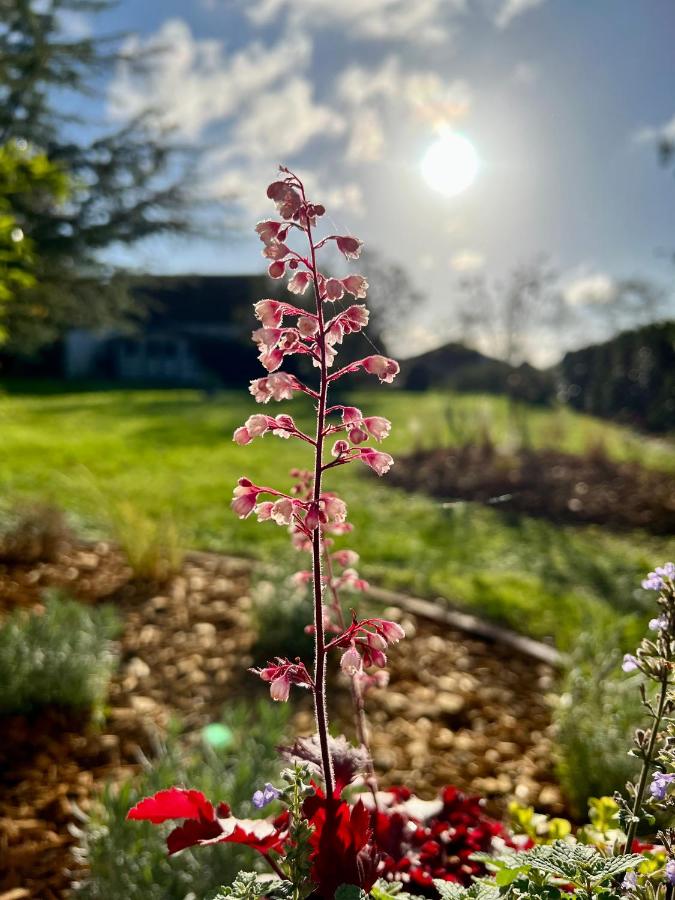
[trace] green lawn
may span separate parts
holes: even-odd
[[[40,394],[12,392],[0,397],[0,483],[5,507],[22,498],[49,500],[68,510],[90,531],[110,534],[123,506],[127,525],[142,532],[146,521],[170,517],[190,546],[294,562],[286,532],[270,523],[240,522],[229,509],[232,487],[242,473],[262,483],[286,486],[290,467],[310,464],[310,447],[268,436],[243,449],[232,444],[231,431],[258,408],[244,392],[223,392],[210,402],[192,391],[98,391],[64,394],[54,390]],[[618,536],[596,527],[561,528],[533,519],[506,519],[501,511],[462,503],[446,508],[422,494],[412,496],[391,488],[358,463],[335,472],[329,481],[347,500],[356,531],[349,542],[361,552],[363,572],[375,582],[429,596],[440,595],[536,636],[553,636],[563,648],[595,617],[613,610],[630,611],[639,608],[643,592],[635,588],[643,571],[673,555],[673,543],[640,533]],[[387,415],[395,426],[386,448],[396,456],[412,446],[453,442],[489,431],[500,443],[527,439],[536,445],[549,444],[576,451],[602,443],[614,457],[640,459],[647,465],[675,471],[675,449],[668,440],[650,441],[615,426],[570,413],[529,409],[511,424],[505,403],[499,398],[434,393],[419,395],[381,390],[352,395],[351,402],[369,412]],[[285,411],[308,423],[311,407],[298,401],[264,408],[272,414]]]

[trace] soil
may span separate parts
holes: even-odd
[[[65,543],[54,553],[52,561],[0,565],[0,615],[20,605],[39,609],[45,587],[63,587],[86,603],[112,602],[123,619],[119,670],[111,682],[108,714],[102,727],[64,710],[46,708],[29,716],[4,717],[0,726],[0,900],[59,900],[67,896],[70,882],[84,873],[72,853],[77,831],[105,781],[125,779],[136,770],[139,749],[148,755],[171,717],[179,714],[188,734],[219,717],[224,706],[238,695],[250,696],[265,688],[245,671],[252,664],[255,633],[251,623],[250,562],[207,554],[190,554],[180,573],[161,586],[135,581],[121,554],[104,542],[93,547]],[[404,783],[426,798],[447,782],[486,796],[496,814],[511,795],[551,813],[564,810],[552,773],[550,710],[546,699],[553,686],[554,672],[547,665],[392,608],[385,614],[402,622],[407,636],[390,654],[391,686],[368,696],[375,767],[386,774],[383,784]],[[348,689],[337,676],[332,694],[334,719],[352,734]],[[303,735],[313,732],[312,714],[304,695],[298,698],[292,730]]]
[[[420,490],[447,501],[464,500],[496,505],[502,509],[544,518],[556,523],[585,524],[596,523],[616,530],[642,528],[657,534],[675,534],[675,479],[671,474],[647,469],[634,462],[615,462],[601,450],[578,456],[551,449],[536,450],[525,448],[511,454],[501,452],[490,442],[453,447],[417,451],[406,457],[398,457],[390,475],[390,483],[412,491]]]

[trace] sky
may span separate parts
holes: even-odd
[[[397,352],[408,356],[456,335],[457,280],[469,274],[503,279],[513,267],[543,254],[559,274],[561,290],[569,306],[589,316],[585,338],[598,337],[609,327],[597,313],[612,299],[618,279],[644,277],[663,285],[675,314],[670,288],[675,274],[675,178],[659,164],[654,142],[662,135],[675,135],[675,3],[671,0],[189,0],[121,0],[117,7],[94,19],[74,15],[63,25],[72,31],[126,31],[129,48],[162,48],[142,77],[119,65],[104,86],[104,117],[112,126],[151,106],[181,137],[205,150],[195,195],[216,198],[229,229],[219,240],[155,238],[113,258],[145,271],[218,273],[263,271],[263,262],[252,225],[271,211],[264,190],[281,162],[304,177],[315,200],[325,204],[337,229],[357,235],[384,258],[402,264],[426,300],[397,341]],[[422,177],[421,161],[443,128],[460,132],[471,141],[481,162],[476,180],[460,194],[448,198]],[[545,363],[582,338],[575,334],[534,334],[528,353],[533,362]]]

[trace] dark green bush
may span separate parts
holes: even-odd
[[[256,665],[278,656],[293,659],[298,656],[305,660],[311,660],[314,650],[313,636],[303,629],[313,621],[313,610],[310,586],[296,586],[291,579],[290,569],[280,571],[274,569],[267,578],[264,573],[255,580],[252,588],[253,610],[253,623],[257,634],[253,652]],[[297,553],[297,567],[308,565],[308,558]]]
[[[90,877],[74,893],[81,900],[180,900],[212,897],[219,885],[231,883],[240,869],[251,869],[259,865],[259,857],[254,851],[235,845],[212,846],[183,851],[175,858],[168,858],[165,841],[170,825],[162,829],[147,822],[125,821],[128,810],[143,797],[174,785],[200,790],[213,802],[227,801],[238,816],[251,818],[255,812],[250,802],[253,792],[267,780],[276,781],[280,770],[275,749],[281,739],[288,716],[287,706],[263,700],[252,708],[250,704],[229,710],[222,721],[232,733],[230,744],[219,750],[202,742],[192,747],[174,731],[153,763],[146,762],[140,776],[118,787],[109,786],[104,792],[99,807],[83,830],[79,852],[89,865]]]
[[[51,704],[76,708],[97,708],[105,701],[109,679],[116,659],[112,639],[120,627],[114,609],[103,607],[93,609],[57,593],[47,595],[45,610],[41,612],[18,610],[9,615],[0,625],[0,713],[24,713],[41,706]]]

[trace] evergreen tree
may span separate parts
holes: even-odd
[[[70,179],[68,198],[53,196],[47,203],[43,192],[20,192],[4,200],[34,249],[35,279],[31,286],[17,286],[4,310],[10,351],[29,353],[59,336],[67,327],[104,325],[119,321],[134,311],[124,274],[101,262],[101,252],[116,245],[128,245],[153,234],[187,229],[187,198],[185,193],[187,156],[152,125],[151,118],[144,116],[114,131],[102,129],[97,123],[66,111],[73,105],[72,99],[96,98],[96,85],[121,56],[120,39],[70,35],[63,29],[63,16],[98,13],[110,7],[115,0],[0,0],[0,146],[13,141],[20,147],[33,147]]]

